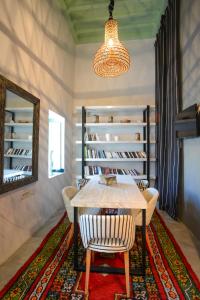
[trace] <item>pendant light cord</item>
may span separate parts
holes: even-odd
[[[109,13],[109,19],[113,19],[113,15],[112,14],[114,7],[114,0],[110,0],[110,3],[108,7]]]

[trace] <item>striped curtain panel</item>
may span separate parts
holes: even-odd
[[[179,61],[180,57],[179,52],[179,19],[180,5],[179,0],[171,0],[169,2],[164,15],[162,16],[160,28],[156,38],[155,47],[156,71],[156,104],[157,120],[158,124],[157,129],[157,155],[158,159],[157,168],[157,186],[160,195],[159,204],[160,209],[165,210],[171,217],[176,218],[177,214],[178,189],[179,173],[179,146],[175,131],[174,124],[175,116],[180,110],[180,65]]]

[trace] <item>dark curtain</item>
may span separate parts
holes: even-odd
[[[170,0],[164,14],[161,19],[161,23],[159,31],[156,38],[155,47],[156,69],[156,109],[158,122],[157,129],[157,155],[158,159],[157,168],[157,187],[160,193],[159,204],[160,209],[165,210],[171,217],[176,218],[177,214],[178,189],[179,173],[179,146],[175,131],[174,122],[176,114],[180,111],[180,64],[179,60],[180,56],[179,35],[179,21],[180,5],[179,0]]]

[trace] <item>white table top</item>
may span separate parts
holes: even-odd
[[[116,208],[139,209],[147,209],[147,203],[145,199],[136,184],[131,175],[117,175],[117,184],[109,186],[98,183],[99,179],[99,175],[93,178],[79,191],[71,201],[71,206],[78,207],[85,207],[108,208]]]

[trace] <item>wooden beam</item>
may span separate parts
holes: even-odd
[[[136,22],[142,19],[144,19],[147,23],[147,21],[156,19],[160,19],[160,11],[156,10],[158,11],[149,11],[145,13],[141,14],[142,13],[137,13],[131,14],[133,13],[128,14],[126,13],[118,15],[115,16],[115,19],[121,23],[122,22]],[[103,25],[108,18],[106,14],[106,16],[101,15],[103,14],[97,13],[99,14],[89,14],[88,17],[82,14],[78,17],[73,17],[73,22],[75,26],[77,25],[81,26],[84,24],[88,24],[89,27],[90,25],[90,24],[95,22],[101,24],[99,23],[103,23]]]
[[[160,15],[158,14],[150,14],[146,16],[137,16],[139,17],[130,16],[121,18],[117,18],[119,28],[123,27],[124,26],[130,26],[128,25],[135,26],[139,26],[143,24],[151,23],[155,23],[158,24],[160,19]],[[92,28],[96,29],[100,28],[104,28],[105,20],[97,20],[93,19],[93,20],[82,21],[76,22],[74,20],[74,28],[76,31],[83,30],[88,28]]]
[[[148,29],[147,27],[144,31],[142,28],[132,29],[127,29],[123,31],[120,31],[120,39],[122,42],[128,40],[134,40],[151,38],[155,38],[156,32],[154,26],[152,26],[152,29],[148,24]],[[95,32],[95,34],[91,34],[89,31],[88,33],[80,34],[77,35],[77,40],[79,44],[90,43],[98,43],[98,42],[102,44],[104,40],[104,34],[103,34],[99,32]]]
[[[148,10],[153,9],[163,8],[165,0],[118,0],[115,4],[114,12],[119,9],[126,8],[130,9],[130,8],[134,11],[148,9]],[[108,6],[109,2],[107,1],[99,1],[97,2],[81,0],[83,1],[74,1],[70,3],[72,4],[68,6],[69,14],[81,11],[85,11],[90,10],[90,12],[93,8],[96,10],[108,10]]]
[[[114,17],[119,21],[119,28],[120,38],[124,39],[123,35],[125,35],[127,39],[146,38],[153,37],[157,30],[161,15],[166,6],[167,0],[117,0],[115,4]],[[70,29],[75,42],[76,43],[93,42],[102,41],[102,35],[104,38],[104,24],[108,16],[107,8],[109,0],[55,0],[63,3],[62,8],[66,17]],[[141,30],[148,30],[145,32],[141,32]],[[151,29],[147,29],[149,25]],[[133,32],[131,36],[130,30]]]
[[[142,23],[135,24],[131,24],[131,23],[124,25],[120,25],[119,30],[119,32],[120,36],[123,32],[132,31],[145,31],[151,29],[155,29],[157,25],[157,24],[153,23],[146,23],[140,24]],[[104,35],[104,28],[100,27],[95,27],[89,26],[91,27],[84,27],[86,28],[80,27],[76,30],[78,36],[79,36],[83,34],[88,34],[95,35],[99,33],[100,34]]]

